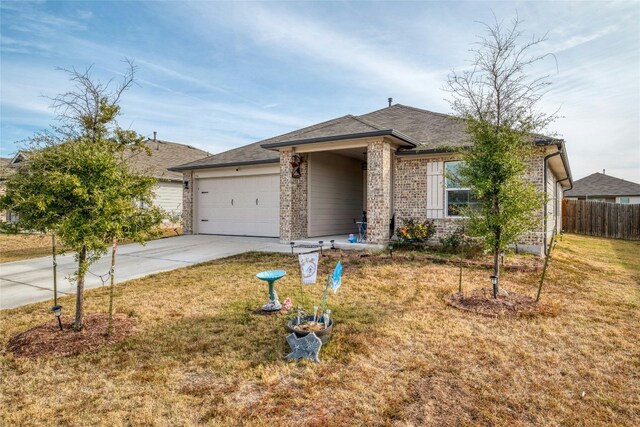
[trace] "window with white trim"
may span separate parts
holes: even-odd
[[[470,188],[466,187],[461,187],[455,178],[459,167],[464,162],[460,161],[445,162],[445,211],[447,217],[463,217],[463,211],[467,208],[474,209],[479,206],[479,202],[473,194]]]
[[[630,202],[630,197],[619,197],[619,203],[622,204],[629,204]]]

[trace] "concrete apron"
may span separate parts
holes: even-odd
[[[186,235],[148,242],[145,246],[133,244],[119,246],[116,262],[115,283],[119,283],[153,274],[172,270],[251,251],[291,253],[290,244],[281,244],[277,238],[263,238],[228,236],[198,235]],[[33,259],[0,264],[0,309],[8,309],[53,298],[52,259],[51,256]],[[69,280],[69,276],[76,270],[77,265],[73,254],[57,256],[58,268],[58,296],[76,294],[76,283]],[[85,280],[85,289],[97,288],[109,284],[108,272],[110,268],[111,257],[110,252],[89,267]],[[313,252],[313,248],[295,248],[294,253]],[[68,310],[73,310],[72,306],[64,308]]]

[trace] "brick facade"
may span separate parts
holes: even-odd
[[[455,160],[454,156],[444,156],[440,157],[426,157],[418,158],[404,157],[395,159],[394,210],[396,217],[396,227],[403,225],[407,220],[412,219],[421,221],[433,219],[436,230],[433,241],[438,242],[441,237],[445,237],[453,232],[462,224],[462,220],[454,218],[446,218],[444,214],[445,205],[440,216],[428,215],[427,208],[427,166],[429,162],[443,162]],[[543,212],[543,207],[535,213],[539,218],[539,224],[537,228],[523,237],[518,245],[531,252],[541,253],[545,236]],[[528,161],[528,169],[527,178],[535,184],[537,190],[543,192],[545,188],[544,179],[544,149],[538,149]],[[555,223],[555,216],[560,214],[556,210],[553,198],[557,180],[549,169],[547,183],[547,190],[549,195],[548,208],[548,221],[547,234],[549,238]],[[562,196],[561,190],[558,197]]]
[[[381,139],[367,143],[367,184],[366,205],[368,221],[368,238],[370,243],[382,243],[389,239],[389,227],[391,216],[395,214],[395,227],[401,226],[409,219],[434,221],[436,232],[433,241],[438,242],[440,238],[452,234],[462,223],[462,219],[448,218],[444,215],[445,205],[436,216],[433,209],[427,209],[428,188],[427,181],[427,170],[429,162],[443,162],[455,160],[455,156],[411,157],[399,157],[395,155],[390,144]],[[308,231],[308,155],[302,154],[301,174],[299,178],[292,177],[291,161],[294,154],[293,150],[283,150],[280,154],[280,241],[287,242],[306,238]],[[185,171],[182,177],[189,187],[183,190],[183,234],[193,234],[194,206],[194,176],[192,171]],[[554,198],[558,184],[557,178],[548,170],[546,186],[549,197],[547,206],[548,216],[546,235],[549,239],[559,214],[558,207],[561,201],[562,189],[557,194],[557,202]],[[537,212],[540,225],[533,231],[524,236],[518,246],[530,252],[541,253],[545,238],[543,207]],[[543,192],[545,188],[544,175],[544,163],[545,149],[539,149],[528,162],[528,179],[535,184],[537,190]]]
[[[193,219],[194,213],[193,204],[195,183],[193,177],[193,171],[183,171],[183,183],[186,182],[188,188],[183,187],[183,208],[182,212],[183,230],[183,234],[193,234]]]
[[[383,243],[389,239],[389,227],[391,216],[391,198],[392,184],[391,180],[392,168],[392,154],[390,144],[382,140],[369,143],[367,149],[367,160],[368,164],[367,173],[367,237],[370,243]]]
[[[308,221],[307,205],[308,185],[308,157],[305,155],[299,155],[303,161],[301,165],[301,176],[297,178],[292,177],[292,171],[291,162],[294,154],[292,150],[284,150],[280,152],[280,239],[283,243],[307,237]]]

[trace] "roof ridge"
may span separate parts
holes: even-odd
[[[352,116],[353,119],[357,120],[366,125],[372,127],[377,130],[384,130],[384,128],[376,124],[375,122],[364,119],[362,117],[358,116]]]
[[[609,179],[612,179],[622,181],[626,183],[632,184],[635,185],[640,186],[640,184],[635,182],[620,178],[614,176],[599,172],[596,172],[580,179],[581,180],[591,177],[595,175],[600,175]]]
[[[265,144],[272,140],[281,138],[291,136],[295,134],[302,134],[307,133],[313,130],[321,129],[321,128],[329,126],[333,124],[339,120],[350,117],[354,117],[350,114],[335,118],[322,122],[311,125],[301,129],[299,129],[258,141],[253,144]],[[221,152],[217,154],[222,154]]]

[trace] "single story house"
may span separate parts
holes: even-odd
[[[158,183],[155,189],[154,204],[167,212],[173,217],[181,218],[182,214],[183,198],[183,181],[181,172],[170,171],[166,168],[172,165],[190,162],[207,157],[209,153],[191,146],[167,141],[159,140],[155,138],[143,141],[151,150],[150,157],[146,152],[140,151],[130,154],[128,161],[133,167],[158,179]],[[28,152],[20,151],[12,159],[2,159],[0,166],[0,193],[4,193],[5,189],[4,181],[15,172],[22,162],[28,159]],[[15,219],[11,212],[7,212],[2,214],[4,220],[11,222]]]
[[[640,204],[640,184],[607,175],[604,173],[595,173],[575,181],[573,188],[564,192],[564,197],[568,199],[603,201],[614,203],[629,204]]]
[[[470,139],[463,122],[451,116],[397,104],[359,116],[348,115],[168,169],[183,173],[183,224],[185,233],[238,235],[278,237],[284,242],[316,237],[343,235],[357,232],[356,223],[366,210],[368,240],[372,243],[384,243],[389,239],[392,220],[396,227],[409,219],[434,220],[437,230],[436,238],[454,231],[460,224],[459,207],[469,202],[469,188],[453,188],[445,179],[445,170],[456,167],[457,156],[451,149],[470,145]],[[571,175],[563,140],[538,136],[534,141],[537,153],[530,161],[530,179],[549,196],[549,202],[541,207],[539,228],[522,239],[521,249],[541,254],[554,230],[560,230],[562,190],[571,186]]]
[[[168,141],[160,140],[154,137],[154,139],[146,139],[145,144],[151,149],[151,156],[142,151],[134,153],[128,160],[133,167],[158,179],[158,183],[155,189],[154,205],[161,208],[177,219],[182,216],[183,202],[183,184],[182,173],[168,170],[170,166],[181,163],[191,162],[208,157],[210,153],[188,145]]]
[[[26,159],[27,153],[19,152],[13,157],[4,157],[0,158],[0,195],[4,195],[6,192],[6,180],[17,171],[19,164]],[[0,221],[4,222],[13,223],[17,219],[14,213],[10,211],[0,212]]]

